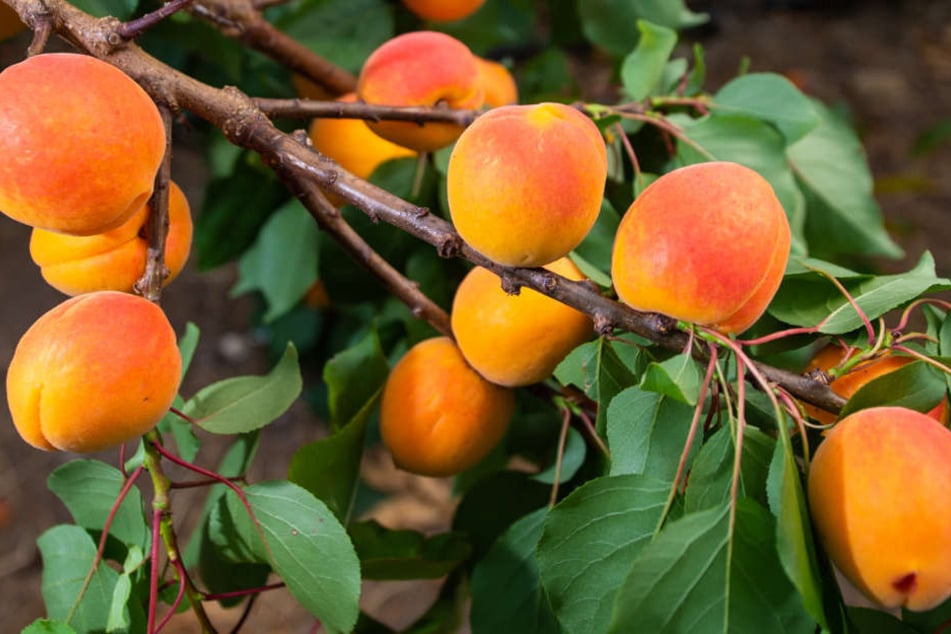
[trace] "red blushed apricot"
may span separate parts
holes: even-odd
[[[145,91],[121,70],[90,56],[68,53],[39,54],[6,68],[0,75],[0,157],[0,209],[13,219],[34,227],[78,235],[91,235],[117,228],[146,203],[152,192],[154,179],[165,151],[165,129],[160,113]]]
[[[413,31],[389,40],[376,49],[366,61],[359,75],[357,93],[361,100],[370,104],[396,106],[432,106],[443,105],[449,108],[472,109],[481,107],[484,99],[479,71],[475,57],[466,45],[449,35],[432,31]],[[461,133],[463,128],[455,124],[430,122],[422,125],[414,122],[396,121],[379,121],[368,124],[374,132],[387,140],[420,152],[432,151],[451,144]]]
[[[514,105],[495,108],[481,116],[462,134],[454,147],[448,164],[447,193],[452,222],[462,238],[476,250],[497,263],[513,266],[542,266],[565,256],[583,240],[598,217],[607,174],[607,156],[605,143],[596,125],[578,110],[562,104],[543,103],[535,105]]]
[[[181,362],[174,332],[164,313],[158,306],[139,296],[113,291],[103,291],[81,295],[67,300],[38,318],[21,338],[7,370],[6,385],[8,405],[17,430],[26,442],[40,449],[88,453],[119,445],[149,431],[166,414],[174,399],[180,382]]]
[[[143,233],[150,213],[149,205],[145,205],[120,227],[101,234],[89,236],[76,236],[34,229],[30,241],[30,251],[46,282],[67,295],[75,295],[100,290],[112,290],[132,292],[135,283],[145,271],[148,244]],[[164,284],[171,282],[183,268],[190,253],[193,229],[189,205],[183,193],[175,183],[170,183],[169,198],[169,228],[165,248],[165,263],[169,270],[169,276],[164,280]]]
[[[493,108],[505,105],[513,105],[518,103],[518,89],[515,79],[506,67],[498,62],[476,56],[476,60],[479,67],[484,95],[484,105]]]
[[[423,19],[441,22],[456,21],[470,16],[479,9],[485,0],[402,0],[404,5],[412,12]]]
[[[555,368],[568,353],[593,335],[593,324],[590,318],[573,308],[531,289],[522,288],[517,295],[510,295],[501,287],[501,279],[487,268],[475,267],[463,279],[455,294],[451,314],[451,326],[459,347],[469,364],[484,377],[494,383],[514,387],[537,383],[551,376]],[[562,258],[544,267],[571,280],[580,281],[585,277],[570,259]]]
[[[490,383],[468,365],[455,343],[447,337],[437,337],[415,344],[393,368],[383,390],[380,414],[380,430],[382,439],[398,467],[420,475],[443,477],[454,475],[473,466],[485,458],[504,436],[514,410],[514,391]]]
[[[878,407],[857,411],[838,422],[821,442],[809,467],[808,494],[812,522],[832,561],[849,581],[882,607],[918,611],[931,609],[951,597],[951,508],[946,501],[951,498],[951,430],[926,415],[901,407]]]
[[[791,245],[791,233],[785,212],[769,183],[755,171],[732,162],[710,162],[683,167],[663,175],[642,192],[624,215],[617,231],[612,258],[613,283],[620,299],[637,310],[659,313],[681,320],[711,327],[728,334],[743,332],[763,314],[782,280]]]

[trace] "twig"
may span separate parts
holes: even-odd
[[[131,40],[137,37],[153,26],[190,4],[194,0],[170,0],[158,9],[133,20],[120,24],[117,28],[118,34],[124,39]]]
[[[166,138],[166,147],[164,157],[156,176],[153,193],[148,204],[149,210],[148,219],[144,227],[147,243],[145,270],[134,286],[134,290],[153,303],[159,302],[163,285],[170,273],[165,261],[166,240],[169,228],[169,188],[171,168],[172,140],[171,112],[168,107],[160,104],[159,109],[165,126]]]
[[[360,102],[323,101],[307,99],[279,99],[253,98],[253,102],[258,109],[269,117],[298,118],[305,119],[316,118],[361,119],[369,121],[392,120],[398,121],[451,123],[464,127],[470,125],[483,112],[478,110],[453,109],[443,106],[428,107],[418,106],[389,106],[369,104]]]

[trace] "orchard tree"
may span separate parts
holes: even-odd
[[[704,51],[677,47],[682,32],[705,22],[679,0],[634,2],[491,0],[172,0],[160,7],[131,0],[2,0],[34,34],[24,58],[0,74],[0,211],[33,228],[31,255],[49,284],[71,297],[35,320],[7,364],[7,403],[22,439],[40,449],[85,453],[118,446],[115,464],[77,457],[49,474],[49,485],[75,520],[38,535],[46,610],[25,632],[159,632],[175,613],[189,611],[202,632],[216,632],[208,602],[250,611],[259,593],[284,586],[328,632],[390,632],[360,610],[362,580],[440,579],[442,591],[427,612],[405,631],[547,632],[937,632],[951,619],[951,432],[947,428],[951,323],[948,304],[928,295],[951,287],[927,253],[905,274],[877,275],[872,259],[901,255],[882,223],[861,144],[846,119],[778,74],[745,71],[715,90],[706,86]],[[275,356],[267,375],[231,377],[183,395],[179,387],[199,343],[196,326],[175,334],[161,308],[161,296],[189,256],[204,270],[236,262],[238,293],[254,295]],[[360,466],[366,448],[382,443],[401,470],[452,479],[457,503],[446,533],[427,536],[362,518]],[[331,432],[297,449],[282,480],[248,481],[260,434],[304,396]],[[196,215],[170,175],[179,134],[201,145],[212,173]],[[576,90],[566,50],[594,50],[614,82],[595,98]],[[207,488],[203,515],[192,533],[178,527],[173,465]],[[220,464],[200,464],[197,428],[231,439]],[[842,591],[861,593],[873,608],[851,606]],[[52,36],[73,51],[47,52]],[[8,11],[3,36],[17,28]]]

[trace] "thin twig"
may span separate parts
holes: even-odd
[[[194,0],[170,0],[158,9],[133,20],[120,24],[117,28],[117,32],[123,39],[132,40],[160,22],[190,4]]]
[[[159,302],[163,285],[170,273],[165,261],[166,240],[169,228],[169,188],[171,169],[172,139],[171,112],[168,107],[160,104],[159,108],[164,124],[166,136],[166,145],[164,157],[156,176],[153,193],[148,204],[149,216],[144,228],[147,243],[145,268],[142,275],[136,282],[134,286],[135,291],[154,303]]]
[[[281,99],[253,98],[253,102],[258,109],[269,117],[309,119],[313,118],[358,119],[377,122],[382,120],[405,121],[424,123],[429,122],[451,123],[463,127],[469,126],[483,111],[477,110],[454,109],[443,106],[426,107],[420,106],[390,106],[369,104],[362,102],[325,101],[306,99]]]

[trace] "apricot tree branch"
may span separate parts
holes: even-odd
[[[306,99],[276,99],[254,98],[253,102],[262,112],[270,117],[301,118],[336,118],[361,119],[370,121],[395,120],[418,122],[440,122],[451,123],[464,127],[470,125],[482,112],[477,110],[452,109],[444,106],[429,107],[415,106],[385,106],[356,102],[322,101]]]
[[[166,133],[166,144],[164,156],[155,180],[154,190],[149,202],[149,214],[144,228],[147,242],[145,270],[134,286],[134,290],[150,301],[158,304],[164,282],[169,277],[169,270],[165,263],[166,240],[169,228],[169,188],[171,169],[172,139],[171,112],[167,106],[159,103],[159,110],[162,116]]]
[[[169,0],[160,8],[138,18],[122,24],[118,27],[117,31],[120,36],[127,40],[133,39],[161,21],[190,4],[194,0]]]

